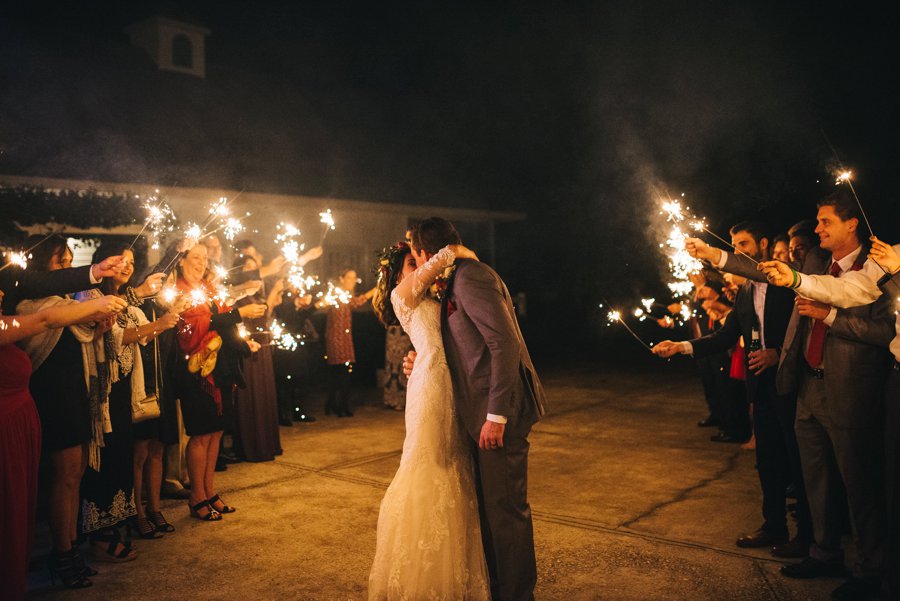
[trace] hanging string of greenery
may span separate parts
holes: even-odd
[[[30,186],[6,186],[0,183],[0,242],[9,244],[20,241],[25,236],[19,226],[25,227],[50,222],[75,228],[103,227],[108,228],[141,222],[145,218],[140,199],[133,194],[117,194],[93,190],[53,189]]]

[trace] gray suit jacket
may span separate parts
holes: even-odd
[[[508,420],[508,428],[518,430],[530,428],[546,411],[546,398],[519,328],[510,294],[498,274],[482,262],[464,259],[456,262],[456,268],[441,307],[442,331],[444,346],[454,388],[455,402],[465,428],[477,440],[488,413],[505,416]]]
[[[890,297],[882,295],[877,301],[869,305],[838,310],[836,319],[826,334],[823,359],[825,367],[824,385],[825,391],[824,404],[819,409],[836,427],[855,428],[876,426],[883,418],[883,390],[891,363],[891,356],[887,348],[894,335],[894,319]],[[808,367],[805,356],[807,336],[814,324],[814,319],[801,317],[795,309],[792,319],[793,329],[788,327],[793,340],[787,340],[777,376],[778,392],[798,389],[803,372]],[[802,273],[828,274],[830,266],[830,255],[825,262],[810,254],[804,264]],[[803,399],[799,400],[797,418],[802,419],[810,417],[811,406]]]

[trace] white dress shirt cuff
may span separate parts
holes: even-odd
[[[98,284],[102,282],[102,278],[95,278],[93,272],[93,265],[92,264],[89,270],[89,279],[91,284],[94,285]]]
[[[496,423],[503,424],[507,424],[507,417],[499,415],[488,413],[487,416],[487,420]]]
[[[830,328],[833,324],[837,316],[837,309],[833,307],[829,310],[829,314],[823,319],[823,323]]]
[[[682,354],[693,355],[693,347],[691,342],[687,341],[683,341],[679,343],[681,348],[679,349]]]
[[[719,256],[718,260],[714,263],[714,267],[720,269],[724,268],[727,262],[728,257],[726,252],[718,248],[719,252]]]

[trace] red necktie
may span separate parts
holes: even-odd
[[[811,368],[817,369],[822,363],[825,339],[828,326],[821,320],[816,320],[811,333],[809,344],[806,354],[806,359]],[[840,266],[836,261],[832,263],[830,274],[835,277],[838,277],[842,271]]]

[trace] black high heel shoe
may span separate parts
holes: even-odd
[[[218,494],[215,495],[206,501],[212,509],[222,514],[234,513],[237,509],[228,505],[222,500]],[[223,506],[220,508],[214,504],[219,503]]]
[[[137,558],[137,551],[131,547],[131,542],[123,540],[117,527],[112,527],[91,534],[89,538],[92,544],[93,556],[96,561],[115,563],[120,563],[132,561]]]
[[[158,532],[167,533],[171,533],[175,531],[175,528],[172,524],[168,523],[162,512],[154,511],[147,511],[147,516],[155,527]]]
[[[75,558],[78,554],[75,548],[63,552],[51,551],[48,561],[48,568],[50,573],[51,581],[55,586],[57,576],[66,588],[77,589],[90,587],[93,583],[82,573],[82,569]]]
[[[79,550],[77,541],[73,541],[72,544],[73,560],[81,575],[88,578],[100,574],[97,570],[86,564],[84,557]]]
[[[127,526],[129,533],[134,533],[144,539],[157,539],[162,538],[162,534],[157,529],[155,525],[146,517],[134,516],[127,521]]]

